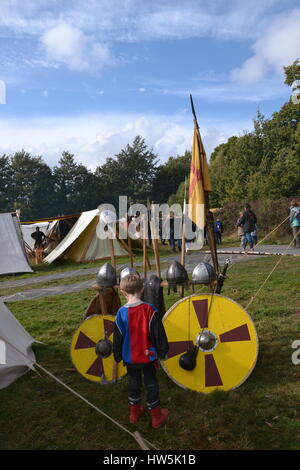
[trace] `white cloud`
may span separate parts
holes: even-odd
[[[88,115],[73,117],[42,117],[23,120],[0,120],[0,155],[4,153],[13,153],[23,148],[35,155],[41,155],[49,166],[56,165],[63,151],[67,150],[74,154],[77,161],[92,169],[103,163],[107,157],[113,156],[128,144],[132,143],[135,136],[140,134],[145,140],[147,145],[157,153],[161,161],[165,161],[169,156],[181,155],[187,150],[191,149],[193,126],[192,119],[184,114],[175,116],[157,115],[117,114],[108,114],[104,115]],[[252,122],[238,122],[229,123],[213,122],[201,124],[201,132],[208,157],[215,146],[227,140],[230,136],[239,134],[245,129],[252,129]]]
[[[65,23],[59,23],[54,27],[46,31],[41,38],[41,44],[48,61],[48,66],[54,66],[64,65],[71,69],[80,71],[95,68],[99,69],[108,64],[112,65],[113,59],[110,50],[106,45],[95,42],[93,38],[86,35],[79,29],[71,26]]]
[[[4,81],[2,80],[0,80],[0,104],[6,104],[6,86]]]
[[[14,0],[12,5],[12,0],[1,0],[0,25],[4,31],[8,29],[13,30],[15,34],[40,35],[46,30],[54,27],[57,22],[63,18],[70,26],[78,28],[88,34],[93,33],[112,41],[134,41],[169,38],[181,38],[211,36],[225,38],[256,38],[258,30],[266,26],[265,17],[271,15],[276,11],[289,8],[294,4],[295,0],[286,0],[281,7],[279,0],[229,0],[225,2],[221,0],[184,0],[164,0],[157,2],[134,0],[90,0],[86,2],[79,0],[63,0],[50,2],[46,0]]]
[[[289,93],[288,89],[276,80],[270,79],[266,79],[254,84],[250,87],[245,83],[233,83],[232,80],[221,78],[212,83],[208,80],[197,84],[195,79],[192,84],[187,83],[183,88],[170,83],[167,88],[165,83],[160,86],[156,85],[155,91],[164,95],[172,95],[184,97],[188,97],[190,94],[203,100],[216,103],[235,102],[258,102],[271,100],[275,98],[279,98],[288,99]]]
[[[295,9],[291,12],[279,17],[272,23],[255,43],[252,47],[254,55],[245,61],[241,67],[232,72],[233,79],[244,84],[257,82],[265,77],[268,73],[278,74],[283,72],[283,66],[289,65],[298,58],[300,58],[300,9]]]

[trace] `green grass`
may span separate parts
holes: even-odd
[[[69,349],[72,336],[82,320],[83,315],[95,292],[88,290],[77,293],[8,304],[10,309],[32,336],[43,343],[34,346],[38,362],[132,432],[138,429],[144,437],[161,449],[300,449],[300,419],[299,414],[300,392],[300,365],[293,365],[291,361],[293,340],[300,339],[300,312],[299,259],[284,257],[265,287],[248,309],[253,319],[259,338],[259,354],[257,364],[249,378],[238,389],[205,395],[179,388],[161,369],[158,373],[162,405],[168,407],[171,413],[168,424],[158,431],[151,428],[149,418],[145,415],[137,425],[128,425],[127,378],[122,379],[115,385],[99,386],[82,378],[77,372],[70,373],[65,370],[72,366]],[[137,449],[138,445],[133,438],[93,410],[42,372],[41,376],[30,371],[9,387],[0,391],[0,449]],[[236,264],[229,270],[222,294],[231,298],[245,307],[278,259],[271,257]],[[179,294],[165,295],[166,304],[168,308],[179,299]]]

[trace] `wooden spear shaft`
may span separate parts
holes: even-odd
[[[160,278],[161,278],[160,259],[159,255],[158,242],[157,233],[155,225],[155,221],[153,220],[152,216],[155,217],[154,210],[152,210],[151,213],[150,225],[152,244],[155,258],[156,270],[156,275]]]
[[[148,259],[147,254],[147,241],[146,234],[147,234],[146,230],[147,230],[145,217],[143,217],[142,220],[142,232],[141,230],[142,235],[143,257],[143,274],[145,279],[147,276],[147,263]]]

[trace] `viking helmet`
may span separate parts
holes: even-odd
[[[117,280],[116,271],[111,264],[107,263],[105,263],[99,270],[96,278],[96,282],[99,286],[104,287],[113,287],[117,284]]]
[[[135,275],[140,276],[138,272],[134,268],[130,267],[125,267],[120,273],[120,281],[125,277],[129,275]]]
[[[199,263],[194,269],[192,275],[192,279],[194,284],[209,284],[215,280],[216,278],[216,274],[214,268],[208,263]]]
[[[183,265],[181,264],[177,261],[173,261],[169,267],[166,275],[169,286],[173,287],[175,293],[176,291],[176,285],[182,285],[187,284],[189,280],[187,272]]]

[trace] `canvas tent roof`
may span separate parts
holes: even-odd
[[[99,210],[97,209],[91,211],[83,212],[75,224],[65,238],[61,242],[43,261],[49,263],[51,263],[59,257],[63,255],[65,259],[71,260],[76,262],[89,261],[107,258],[110,257],[109,242],[108,238],[103,240],[97,237],[96,230],[99,218]],[[128,254],[119,241],[113,239],[114,251],[116,257],[127,256]]]
[[[0,301],[0,384],[0,389],[5,388],[30,369],[34,369],[32,364],[35,362],[35,356],[31,346],[35,341],[27,332],[1,300]]]
[[[19,221],[15,214],[11,213],[2,213],[0,216],[0,275],[9,274],[33,272],[29,264],[27,259]]]

